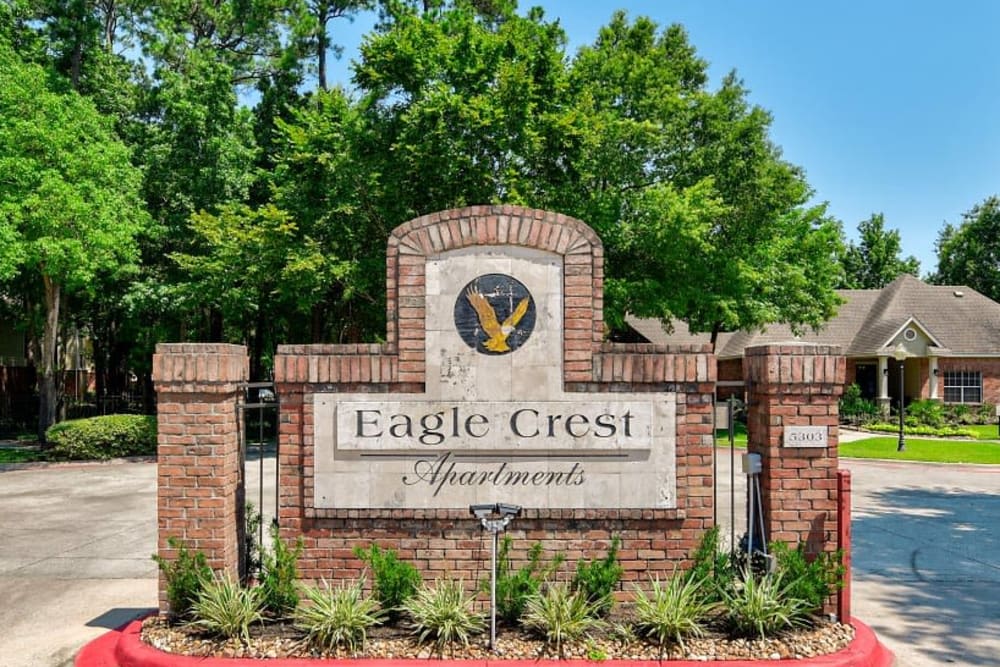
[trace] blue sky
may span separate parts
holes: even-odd
[[[610,3],[557,0],[522,2],[519,7],[542,6],[550,19],[558,18],[569,36],[569,54],[592,42],[615,9],[623,9],[632,17],[647,15],[663,26],[676,22],[684,25],[699,55],[709,62],[714,87],[722,76],[734,68],[750,91],[750,100],[773,113],[772,139],[783,151],[786,159],[804,168],[816,200],[829,202],[829,212],[842,221],[849,238],[855,239],[857,223],[874,212],[884,212],[887,227],[900,230],[904,254],[918,257],[923,275],[937,267],[934,243],[945,222],[960,223],[963,213],[1000,189],[1000,10],[1000,2],[973,0],[945,2],[889,0],[818,2],[807,0],[618,0]],[[360,36],[371,27],[372,17],[361,16],[352,24],[332,25],[332,38],[346,47],[343,61],[332,68],[335,76],[346,77],[346,62],[355,57]]]

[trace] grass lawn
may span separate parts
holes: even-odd
[[[950,440],[906,438],[906,451],[897,452],[898,437],[874,437],[853,442],[840,443],[840,455],[844,457],[890,459],[929,462],[958,463],[1000,464],[1000,443],[991,443],[966,440]]]
[[[0,448],[0,464],[30,462],[45,460],[44,456],[39,450],[20,448]]]
[[[747,445],[747,434],[745,425],[736,421],[734,425],[735,436],[734,438],[735,446],[739,448],[745,448]],[[717,446],[724,446],[728,447],[729,443],[729,437],[726,429],[718,429],[716,432],[716,442]]]
[[[970,425],[961,427],[975,432],[975,438],[978,440],[1000,440],[1000,433],[998,433],[998,427],[995,423],[988,425]]]

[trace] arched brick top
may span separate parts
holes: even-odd
[[[559,213],[510,205],[496,206],[475,206],[436,212],[416,218],[397,227],[390,235],[388,243],[390,253],[407,254],[424,256],[477,245],[513,245],[539,249],[563,255],[572,254],[595,254],[603,257],[603,247],[597,234],[582,221]]]
[[[427,257],[453,250],[478,246],[516,246],[541,250],[562,256],[564,273],[564,381],[569,382],[587,382],[593,378],[593,355],[603,337],[603,246],[597,234],[582,221],[559,213],[509,205],[474,206],[437,212],[414,219],[399,226],[390,234],[387,250],[387,342],[389,350],[399,355],[399,381],[404,382],[423,382],[425,366],[425,265]]]

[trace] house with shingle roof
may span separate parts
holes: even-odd
[[[816,331],[809,330],[797,337],[787,325],[773,325],[762,331],[721,333],[716,340],[719,395],[743,395],[742,358],[747,346],[795,341],[839,346],[847,359],[846,384],[858,383],[864,398],[876,401],[884,408],[898,403],[901,372],[904,402],[927,398],[952,403],[1000,405],[1000,304],[968,287],[931,285],[905,274],[880,290],[837,290],[843,301],[836,316]],[[659,321],[629,317],[627,322],[638,335],[653,343],[709,343],[709,334],[690,334],[683,322],[677,322],[673,333],[665,331]]]

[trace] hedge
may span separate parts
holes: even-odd
[[[103,460],[121,457],[155,455],[157,446],[156,416],[117,414],[62,422],[50,427],[46,433],[47,442],[53,447],[48,453],[51,458],[72,460],[93,459]]]

